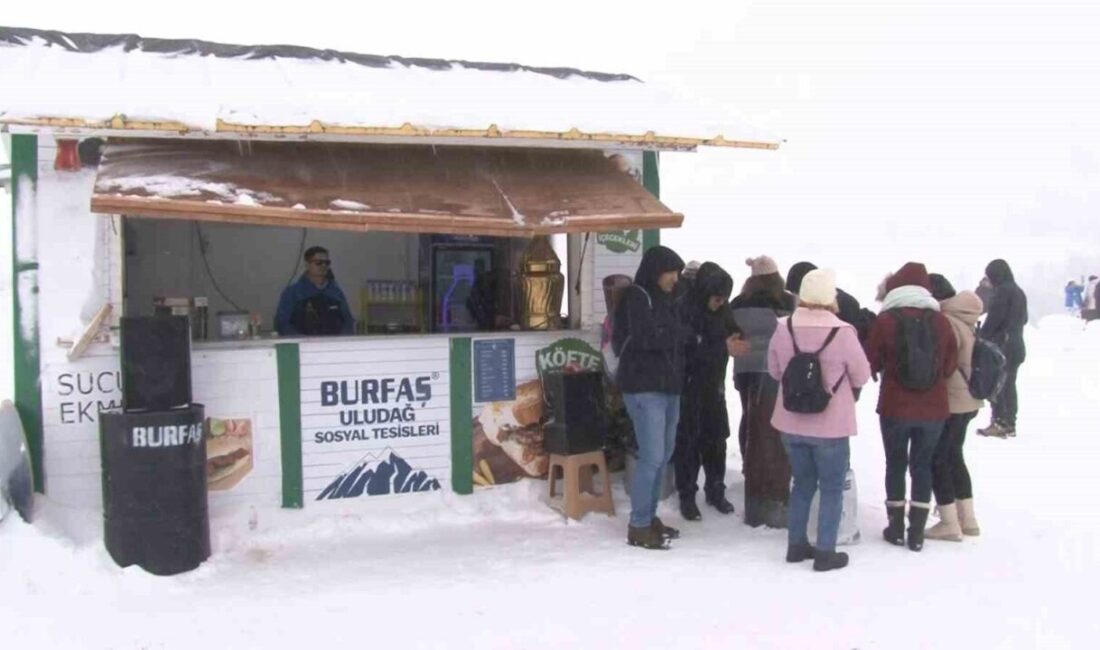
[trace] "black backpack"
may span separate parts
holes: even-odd
[[[787,318],[787,326],[795,353],[783,373],[781,383],[784,408],[793,413],[813,414],[824,411],[846,375],[841,376],[831,392],[827,391],[823,383],[823,372],[819,354],[833,341],[840,328],[833,328],[820,348],[815,352],[805,352],[799,349],[795,337],[791,318]]]
[[[906,389],[919,392],[929,391],[941,377],[940,361],[937,352],[937,337],[933,319],[936,312],[930,309],[921,310],[921,314],[914,316],[907,316],[899,309],[888,311],[896,322],[896,374],[899,383]]]
[[[969,377],[959,367],[959,372],[967,382],[970,394],[976,399],[987,400],[994,400],[1002,389],[1006,378],[1006,358],[997,343],[976,336],[971,358],[971,373]]]

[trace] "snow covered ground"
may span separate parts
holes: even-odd
[[[1100,526],[1091,490],[1100,444],[1094,406],[1100,389],[1100,325],[1084,331],[1079,321],[1053,315],[1028,331],[1029,359],[1021,371],[1019,437],[1009,441],[970,436],[968,448],[983,536],[956,543],[929,541],[920,555],[881,542],[883,464],[871,390],[860,404],[861,435],[855,439],[852,462],[858,477],[863,544],[850,548],[852,566],[842,571],[816,575],[808,564],[786,565],[784,531],[756,530],[706,509],[702,523],[683,523],[668,500],[660,514],[684,533],[670,552],[649,552],[624,545],[627,499],[617,490],[618,517],[591,515],[580,523],[567,522],[538,501],[544,484],[533,480],[464,497],[440,494],[380,502],[368,516],[317,520],[303,526],[297,512],[260,513],[252,531],[245,515],[216,538],[213,558],[191,574],[163,579],[113,565],[98,538],[95,516],[61,511],[46,500],[35,526],[10,517],[0,523],[0,629],[5,648],[67,648],[322,647],[327,643],[399,644],[403,647],[549,648],[571,644],[580,647],[772,647],[899,648],[922,647],[1089,647],[1100,630],[1091,597],[1100,577],[1096,554]],[[740,506],[742,491],[737,458],[730,456],[731,499]],[[61,523],[86,533],[73,543],[58,532]]]

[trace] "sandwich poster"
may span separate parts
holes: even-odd
[[[209,417],[206,424],[207,480],[208,491],[230,490],[244,479],[253,470],[253,433],[252,420],[248,418],[229,418]]]
[[[523,478],[539,478],[547,476],[549,456],[544,447],[544,396],[541,378],[545,373],[564,369],[595,370],[602,368],[602,355],[586,341],[574,338],[565,338],[535,352],[532,371],[517,384],[514,400],[490,402],[474,408],[473,427],[474,462],[473,477],[475,485],[484,487],[516,481]]]

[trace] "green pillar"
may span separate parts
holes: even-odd
[[[471,339],[467,337],[451,338],[450,351],[450,410],[452,458],[452,490],[458,494],[471,494],[473,490],[473,437],[472,416],[473,410],[471,364]]]
[[[43,425],[40,380],[40,365],[38,315],[38,272],[37,251],[32,245],[33,232],[20,227],[20,221],[34,216],[20,213],[20,202],[35,203],[37,188],[37,135],[13,134],[11,138],[12,152],[12,235],[13,357],[14,401],[26,433],[34,477],[34,489],[44,493],[43,452]]]
[[[276,354],[278,383],[282,477],[282,504],[284,508],[303,508],[302,430],[301,423],[300,356],[298,343],[276,344]]]
[[[660,198],[660,186],[658,165],[659,161],[657,152],[645,151],[643,154],[643,186],[655,197]],[[647,230],[643,231],[643,250],[648,250],[660,244],[660,229],[656,230]]]

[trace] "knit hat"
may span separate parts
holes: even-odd
[[[787,274],[786,283],[786,290],[794,294],[798,294],[800,289],[801,283],[805,275],[811,271],[817,269],[817,266],[807,261],[803,261],[797,263],[791,267]]]
[[[931,294],[936,300],[941,301],[949,299],[956,296],[956,291],[953,286],[946,277],[940,274],[930,274],[929,277],[931,288]]]
[[[799,295],[800,301],[808,305],[821,306],[830,306],[836,304],[837,296],[834,271],[827,269],[815,269],[807,273],[802,279]]]
[[[771,258],[767,256],[758,256],[760,257],[746,259],[746,265],[751,266],[751,275],[756,276],[774,274],[778,274],[778,267],[775,261]]]
[[[918,286],[930,291],[931,287],[929,277],[926,268],[923,264],[914,262],[909,262],[904,265],[895,273],[887,279],[885,287],[886,291],[888,292],[902,286]]]

